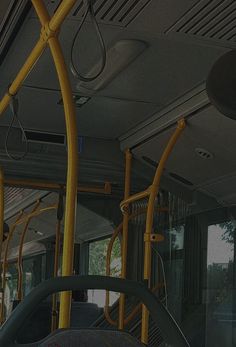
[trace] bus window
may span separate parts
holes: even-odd
[[[207,281],[207,299],[206,322],[206,347],[235,346],[236,338],[234,334],[235,314],[235,299],[233,294],[234,271],[234,242],[232,236],[235,228],[232,222],[221,223],[223,224],[210,225],[208,228]]]
[[[89,275],[106,275],[106,261],[107,249],[110,238],[90,242],[89,247]],[[113,250],[111,258],[111,276],[119,277],[121,269],[121,246],[118,237],[114,243]],[[96,303],[99,307],[103,307],[105,303],[105,292],[100,290],[88,290],[88,302]],[[119,295],[117,293],[111,292],[110,295],[110,304],[113,304],[117,299]]]
[[[45,253],[40,255],[34,256],[23,260],[23,292],[24,296],[26,295],[35,287],[45,278]],[[6,308],[6,312],[10,314],[12,306],[12,301],[16,300],[17,293],[17,289],[18,271],[16,262],[9,263],[7,275],[6,292],[8,295],[9,299],[4,301],[7,301]]]
[[[156,270],[155,271],[156,276],[155,282],[163,282],[166,287],[164,291],[165,295],[163,301],[166,305],[179,324],[181,321],[182,311],[183,289],[184,263],[184,245],[185,225],[181,224],[166,230],[164,234],[164,241],[158,244],[153,246],[154,254],[154,258]],[[162,273],[161,277],[157,276]],[[163,270],[164,272],[164,278],[163,275]]]

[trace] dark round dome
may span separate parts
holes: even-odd
[[[236,119],[236,49],[225,54],[218,59],[213,66],[208,76],[206,83],[206,90],[209,98],[211,102],[221,113],[230,118]]]

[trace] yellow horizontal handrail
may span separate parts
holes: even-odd
[[[4,184],[4,185],[9,186],[26,188],[35,189],[39,189],[53,191],[61,191],[61,189],[66,190],[66,187],[63,183],[63,185],[56,183],[52,182],[40,181],[32,180],[10,179],[5,179]],[[109,182],[105,182],[103,187],[95,186],[82,186],[82,185],[77,188],[78,192],[88,192],[102,194],[111,194],[111,183]]]

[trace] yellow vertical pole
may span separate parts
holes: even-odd
[[[48,42],[49,43],[58,76],[61,89],[65,115],[68,151],[67,183],[64,240],[62,275],[68,275],[72,274],[73,263],[74,229],[76,212],[77,184],[77,128],[75,114],[75,110],[70,83],[62,51],[56,36],[61,24],[77,0],[63,0],[57,9],[51,21],[45,7],[43,1],[35,0],[32,2],[43,26],[40,37],[38,41],[19,72],[9,88],[8,92],[4,96],[0,102],[0,114],[2,114],[10,102],[12,95],[16,94],[23,82],[38,59],[43,52]],[[66,292],[61,294],[60,327],[68,327],[70,322],[70,313],[71,297],[70,293]]]
[[[61,47],[57,38],[56,31],[75,2],[74,0],[64,0],[58,8],[55,14],[51,20],[43,2],[39,0],[31,0],[39,17],[41,23],[45,28],[47,35],[41,35],[41,40],[47,40],[51,51],[58,77],[62,95],[65,116],[67,140],[67,150],[68,156],[67,171],[66,194],[65,219],[64,228],[63,253],[62,258],[62,276],[72,275],[73,271],[74,241],[74,235],[76,215],[77,197],[77,175],[78,151],[76,115],[74,102],[69,78]],[[68,328],[70,324],[71,296],[71,292],[61,292],[59,323],[59,328]]]
[[[10,227],[8,235],[6,241],[6,246],[4,250],[3,260],[2,277],[2,301],[0,315],[0,324],[2,324],[3,323],[5,319],[4,310],[4,300],[6,284],[6,275],[8,263],[8,253],[10,242],[14,233],[18,221],[19,221],[23,214],[23,210],[22,212],[21,210],[17,217],[15,223]]]
[[[56,238],[55,247],[54,266],[54,277],[57,277],[58,275],[59,262],[60,252],[60,242],[61,224],[61,220],[58,219],[57,221],[56,230]],[[51,330],[52,332],[56,330],[57,326],[57,295],[55,292],[52,297],[52,311]]]
[[[63,102],[65,111],[67,139],[68,165],[67,172],[66,195],[65,217],[62,264],[62,276],[73,275],[74,245],[74,237],[76,217],[77,197],[77,176],[78,154],[77,139],[78,137],[76,120],[75,107],[72,95],[72,92],[68,75],[66,73],[66,64],[65,64],[61,48],[57,40],[53,38],[49,40],[49,42],[61,86]],[[62,292],[60,303],[59,328],[65,328],[69,327],[70,323],[71,296],[71,292]]]
[[[175,131],[171,137],[163,153],[154,177],[150,192],[147,211],[146,224],[145,236],[144,257],[144,280],[150,288],[151,270],[151,263],[152,259],[151,246],[151,236],[153,224],[153,219],[155,204],[155,200],[159,190],[160,182],[161,178],[166,162],[180,135],[185,127],[185,120],[181,119],[178,123],[177,127]],[[141,340],[143,344],[148,344],[148,339],[149,317],[149,312],[144,304],[142,307],[142,321]]]
[[[54,260],[54,277],[58,277],[59,262],[60,258],[61,230],[61,225],[63,217],[64,208],[63,203],[63,187],[61,187],[61,192],[59,193],[57,209],[57,214],[56,235],[55,247]],[[52,311],[51,330],[52,332],[57,329],[58,310],[57,309],[57,297],[58,297],[57,293],[54,293],[52,297]]]
[[[2,261],[1,263],[2,255],[2,248],[4,232],[4,173],[3,168],[0,168],[0,274],[2,274]],[[2,312],[2,308],[4,304],[3,291],[3,278],[2,275],[0,279],[1,287],[1,292],[0,309],[0,313]],[[1,320],[0,318],[0,322],[1,324]]]
[[[129,215],[129,206],[127,206],[124,210],[123,221],[123,225],[122,242],[121,247],[122,245],[122,261],[121,274],[121,278],[126,278],[127,268],[127,259],[128,241],[128,237]],[[127,149],[125,153],[125,180],[124,199],[127,199],[130,195],[131,173],[131,165],[132,155],[129,149]],[[125,305],[125,296],[122,292],[120,295],[119,304],[119,322],[118,326],[121,331],[124,327]]]
[[[28,217],[28,219],[27,219],[22,233],[21,236],[19,248],[17,264],[18,271],[17,290],[17,300],[21,301],[23,298],[23,247],[26,234],[32,217]],[[37,201],[34,208],[33,207],[32,213],[34,213],[38,208],[40,204],[40,201]]]

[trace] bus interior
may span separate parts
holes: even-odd
[[[236,121],[236,1],[226,0],[0,0],[0,252],[1,256],[0,317],[0,347],[7,347],[96,347],[116,346],[181,347],[236,347],[236,163],[234,159]]]

